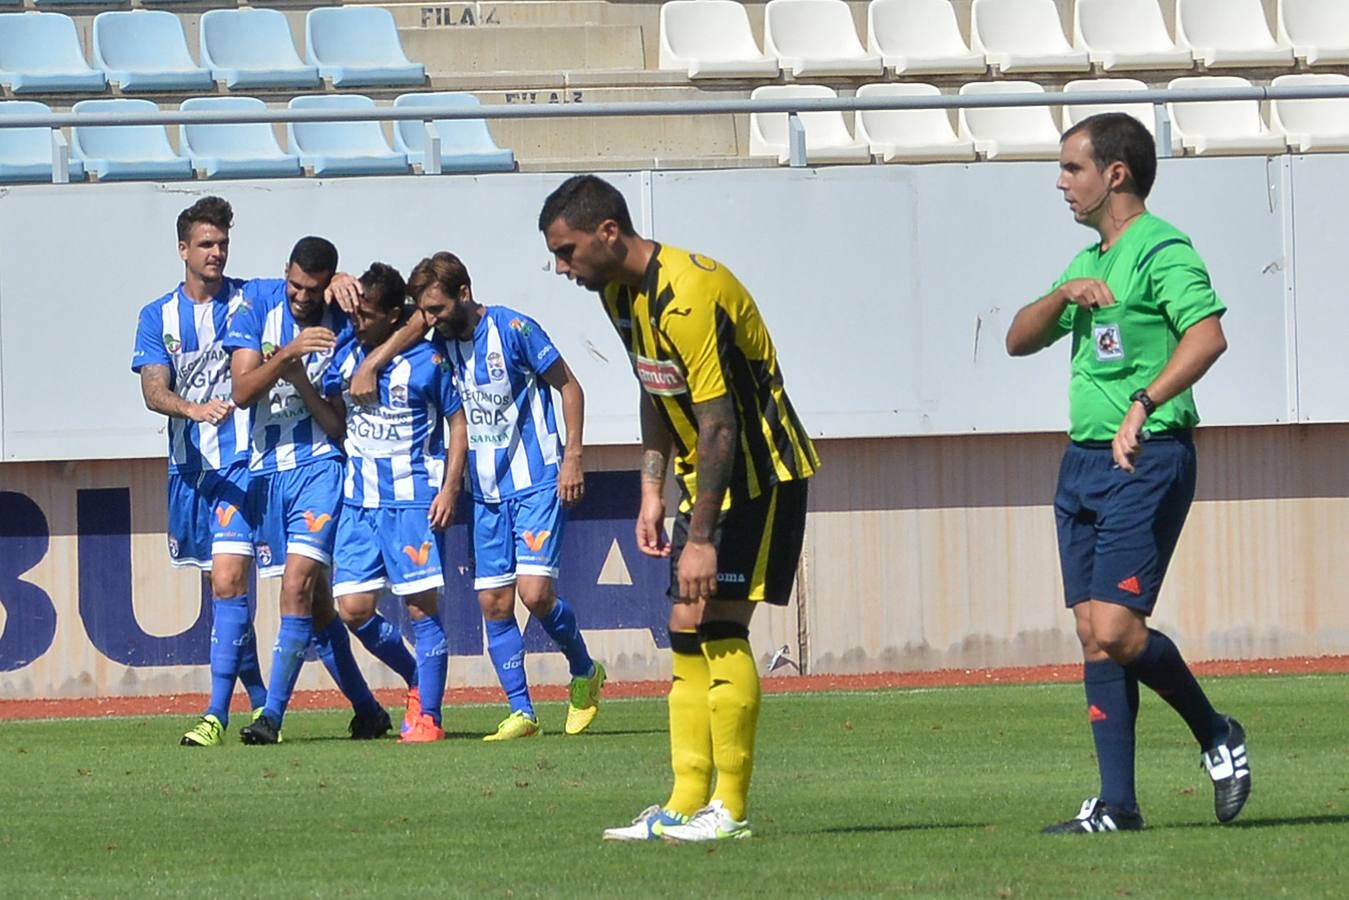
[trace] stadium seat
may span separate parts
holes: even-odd
[[[197,65],[190,56],[179,17],[168,11],[139,9],[130,11],[108,11],[95,16],[92,29],[92,53],[95,66],[103,70],[109,80],[125,91],[210,90],[216,87],[210,70]]]
[[[1054,0],[973,0],[971,8],[971,33],[973,50],[983,54],[990,65],[1004,72],[1087,71],[1090,67],[1087,51],[1072,48],[1065,38]]]
[[[840,111],[801,112],[800,119],[805,129],[807,162],[812,164],[870,162],[870,148],[865,142],[857,140],[850,134]],[[780,165],[790,162],[790,147],[787,113],[752,113],[750,119],[750,156],[776,156]],[[795,98],[832,98],[838,96],[834,90],[824,85],[763,85],[751,91],[751,99],[763,100]]]
[[[1283,136],[1270,131],[1262,118],[1258,100],[1168,103],[1175,131],[1187,152],[1197,155],[1257,154],[1262,155],[1278,154],[1287,150]],[[1168,86],[1175,90],[1251,87],[1249,80],[1235,76],[1198,76],[1173,79]]]
[[[393,16],[387,9],[370,6],[322,7],[309,10],[305,22],[306,62],[317,67],[322,78],[330,79],[335,87],[421,85],[426,81],[424,66],[410,62],[403,51]]]
[[[284,153],[277,143],[271,123],[242,123],[238,124],[183,124],[179,126],[180,144],[183,154],[190,157],[192,168],[210,178],[290,177],[303,175],[298,155]],[[266,111],[266,104],[259,99],[246,97],[202,97],[184,100],[179,108],[184,111]]]
[[[73,6],[107,8],[118,7],[129,7],[132,0],[33,0],[33,5],[39,9],[67,7]]]
[[[898,74],[984,73],[988,65],[982,54],[972,52],[962,36],[952,7],[949,0],[871,0],[868,6],[868,50],[881,56],[884,67],[891,68]]]
[[[48,128],[35,127],[31,128],[0,128],[0,182],[51,182],[53,175],[53,160],[52,131]],[[52,113],[47,105],[33,101],[2,101],[0,105],[0,116],[43,115]],[[73,181],[84,180],[83,166],[76,160],[70,160],[68,177]]]
[[[165,127],[155,125],[78,126],[72,127],[71,150],[72,159],[80,159],[85,170],[101,180],[163,180],[192,178],[193,172],[190,160],[175,153],[169,142]],[[158,112],[157,104],[143,99],[116,98],[112,99],[78,101],[71,109],[75,114],[100,113],[140,114]]]
[[[281,88],[316,88],[322,85],[317,67],[303,64],[296,51],[285,14],[277,10],[244,7],[237,9],[212,9],[202,15],[199,26],[199,43],[202,66],[210,69],[214,80],[223,82],[230,88],[276,87]]]
[[[1153,105],[1148,103],[1120,103],[1116,104],[1074,104],[1063,107],[1064,131],[1091,116],[1108,112],[1120,112],[1129,114],[1140,120],[1151,134],[1156,135],[1156,117]],[[1099,79],[1081,79],[1068,82],[1063,88],[1064,92],[1135,91],[1147,90],[1147,85],[1142,81],[1126,78],[1103,78]],[[1177,133],[1172,129],[1172,155],[1178,155],[1183,152]]]
[[[1074,11],[1074,45],[1087,50],[1091,61],[1106,70],[1188,69],[1194,66],[1193,54],[1188,48],[1177,46],[1168,32],[1157,0],[1076,0]]]
[[[1275,40],[1268,27],[1261,0],[1178,0],[1176,14],[1177,42],[1190,47],[1196,60],[1210,68],[1266,66],[1293,66],[1292,46]]]
[[[440,138],[441,173],[499,171],[514,171],[515,159],[512,149],[498,147],[490,132],[485,119],[433,120],[432,124]],[[425,128],[422,120],[398,121],[394,129],[394,149],[405,154],[410,164],[425,169]],[[394,100],[396,108],[411,108],[433,106],[463,108],[478,108],[481,104],[473,94],[448,92],[403,94]]]
[[[8,87],[14,94],[58,92],[101,92],[107,87],[103,73],[92,68],[86,62],[74,21],[68,16],[57,13],[0,13],[0,84]]]
[[[1271,104],[1271,130],[1283,133],[1289,146],[1297,152],[1349,152],[1349,99],[1332,99],[1273,100]],[[1337,85],[1349,87],[1349,76],[1338,74],[1292,74],[1276,77],[1272,82],[1271,87],[1289,87],[1315,85]]]
[[[348,122],[294,122],[287,125],[289,153],[298,155],[302,166],[317,176],[351,175],[404,174],[409,170],[407,157],[389,147],[380,123],[376,121],[352,121]],[[309,95],[292,98],[289,109],[346,110],[373,109],[377,106],[371,98],[360,95]]]
[[[883,71],[880,55],[866,52],[859,40],[848,5],[842,0],[769,0],[764,9],[764,49],[769,56],[776,57],[782,69],[791,72],[795,77],[829,75],[880,75]]]
[[[1309,66],[1324,65],[1349,65],[1349,5],[1340,0],[1279,0],[1277,11],[1278,36],[1280,41],[1293,47],[1294,57],[1304,59]]]
[[[868,143],[871,154],[887,162],[920,162],[973,160],[976,154],[972,142],[957,136],[946,109],[915,109],[911,110],[876,110],[858,111],[855,115],[855,132],[858,140]],[[894,84],[870,84],[861,86],[857,91],[857,98],[939,96],[942,92],[933,85],[914,82]]]
[[[1046,106],[961,109],[959,113],[961,137],[972,141],[976,150],[990,160],[1003,159],[1041,159],[1058,158],[1060,131],[1052,111]],[[1022,93],[1043,94],[1045,90],[1039,84],[1028,81],[971,82],[962,86],[959,93],[963,96]]]
[[[728,77],[777,77],[779,70],[777,59],[761,52],[751,31],[748,16],[742,4],[733,0],[671,0],[661,5],[659,67],[663,70],[686,70],[689,78]]]

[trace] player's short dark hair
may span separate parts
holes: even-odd
[[[381,262],[372,262],[366,272],[360,276],[359,281],[367,298],[373,298],[380,309],[387,313],[401,308],[404,304],[407,294],[407,286],[402,276],[395,268]]]
[[[414,267],[408,279],[407,294],[417,301],[423,293],[433,285],[438,286],[448,299],[456,299],[464,286],[471,286],[471,280],[465,265],[455,254],[447,251],[441,251],[430,257],[424,258]]]
[[[543,233],[552,223],[560,218],[573,228],[584,231],[595,231],[603,221],[612,219],[624,235],[634,236],[635,232],[625,199],[620,191],[610,183],[594,175],[575,175],[565,181],[548,196],[539,215],[538,228]]]
[[[287,265],[296,265],[308,275],[331,274],[337,271],[339,257],[336,247],[328,240],[315,236],[307,236],[302,238],[293,246]]]
[[[1148,196],[1155,180],[1157,165],[1155,139],[1140,120],[1126,113],[1110,112],[1090,116],[1063,133],[1062,141],[1079,132],[1086,132],[1092,144],[1094,160],[1100,170],[1115,162],[1124,162],[1131,176],[1125,187],[1145,200]]]
[[[207,223],[227,233],[232,226],[233,214],[231,205],[221,197],[210,195],[201,198],[180,213],[177,218],[176,225],[178,241],[186,243],[189,239],[193,225],[200,223]]]

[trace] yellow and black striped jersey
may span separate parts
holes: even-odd
[[[637,377],[666,422],[674,439],[674,470],[683,494],[683,508],[689,509],[697,491],[698,425],[693,405],[730,394],[739,425],[738,445],[724,510],[742,500],[755,498],[777,483],[808,478],[819,468],[819,458],[787,395],[772,340],[752,296],[727,268],[707,257],[658,243],[639,289],[612,282],[601,293],[604,306],[630,356]]]

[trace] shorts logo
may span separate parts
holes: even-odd
[[[227,504],[216,508],[215,513],[219,525],[223,528],[227,528],[235,514],[237,513],[237,508],[231,504]]]
[[[1093,723],[1105,721],[1109,718],[1100,708],[1095,705],[1091,705],[1088,711],[1089,721]]]
[[[1137,596],[1141,595],[1141,588],[1139,580],[1136,576],[1130,576],[1116,586],[1121,590]]]
[[[530,530],[525,530],[522,534],[522,538],[529,549],[533,552],[539,552],[548,538],[552,533],[547,530],[542,530],[536,533]]]
[[[259,565],[264,567],[272,565],[273,557],[271,549],[268,544],[256,544],[256,552]]]
[[[417,548],[406,544],[402,549],[412,563],[417,566],[425,566],[428,561],[433,544],[429,541],[425,541]]]
[[[720,583],[746,584],[746,579],[743,573],[717,572],[717,581]]]
[[[1094,325],[1094,343],[1097,361],[1114,361],[1124,359],[1124,351],[1118,324]]]
[[[635,370],[640,382],[649,393],[660,395],[671,396],[687,393],[688,387],[684,375],[672,360],[654,360],[639,356],[635,360]]]
[[[332,516],[327,513],[322,513],[316,516],[310,511],[306,510],[304,513],[304,517],[307,529],[311,533],[315,533],[321,530],[332,520]]]
[[[176,538],[172,537],[168,537],[168,551],[171,557],[175,559],[179,557],[180,549],[179,544]]]

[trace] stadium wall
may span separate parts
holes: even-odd
[[[753,638],[764,662],[780,646],[809,671],[821,673],[1066,662],[1077,656],[1069,618],[1061,609],[1050,500],[1064,426],[1066,349],[1009,361],[1001,339],[1014,308],[1040,293],[1089,235],[1072,224],[1053,189],[1053,164],[1002,164],[617,174],[643,232],[725,259],[759,297],[779,343],[789,387],[823,453],[795,604],[759,617]],[[0,191],[0,534],[0,698],[152,694],[207,689],[204,597],[196,573],[169,569],[164,543],[163,422],[143,410],[128,360],[137,309],[181,277],[171,226],[177,211],[205,192],[222,193],[236,205],[232,273],[279,275],[291,242],[305,232],[332,236],[353,271],[377,257],[406,268],[426,253],[448,246],[468,261],[479,297],[534,313],[553,335],[587,387],[591,496],[568,530],[563,585],[596,649],[620,679],[666,677],[664,567],[635,553],[630,524],[636,505],[634,383],[610,329],[591,298],[553,275],[533,218],[559,175],[523,175],[181,185],[123,184],[18,187]],[[1349,199],[1344,157],[1165,160],[1152,208],[1192,233],[1231,309],[1225,323],[1233,348],[1201,386],[1201,488],[1157,616],[1194,659],[1349,653],[1349,563],[1341,548],[1349,526],[1349,472],[1343,464],[1349,418],[1337,233],[1322,228]],[[445,604],[455,684],[492,684],[459,526],[450,536],[452,579]],[[528,664],[536,681],[565,681],[561,656],[536,651]],[[275,584],[262,584],[258,623],[264,644],[276,630]],[[301,686],[322,687],[327,679],[312,666]],[[544,651],[547,639],[531,629],[530,648]],[[371,664],[375,684],[394,685]]]

